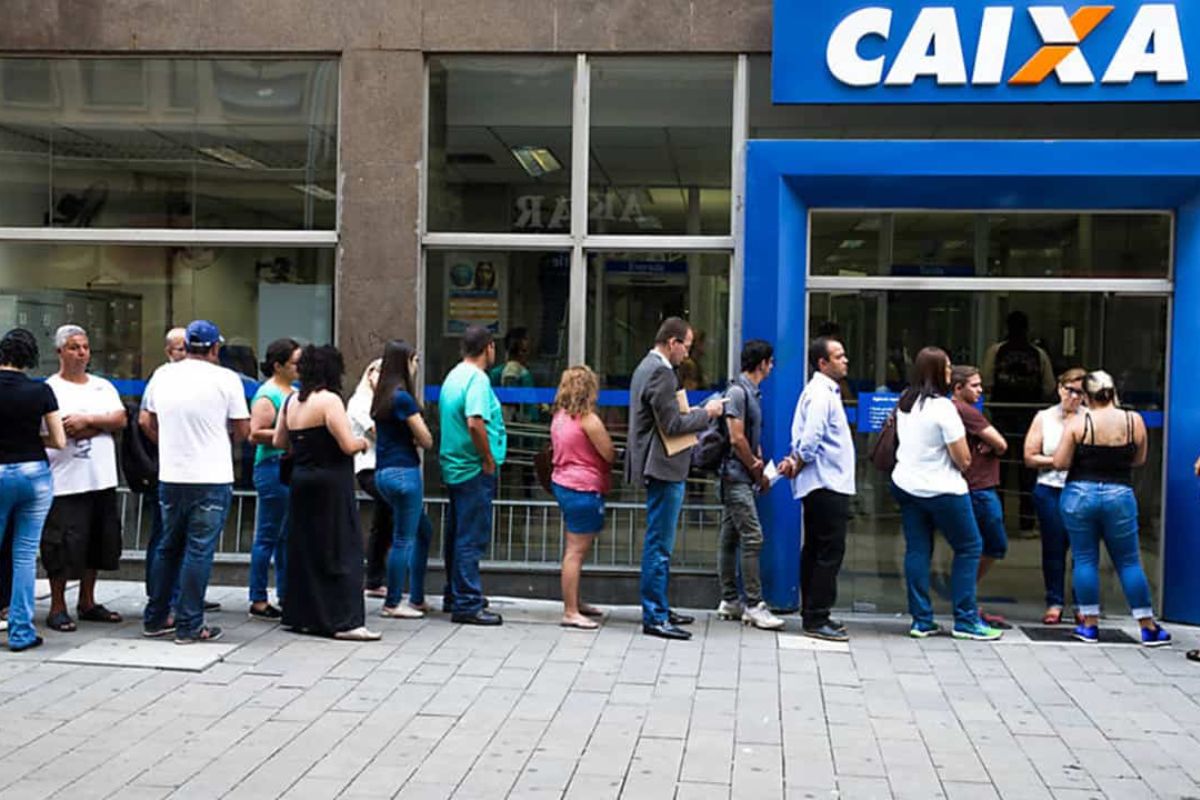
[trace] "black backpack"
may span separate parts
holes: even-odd
[[[706,428],[697,435],[697,444],[691,449],[691,469],[700,472],[719,472],[723,464],[730,454],[731,450],[728,426],[724,413],[708,420]],[[724,392],[718,393],[713,397],[727,397],[736,385],[732,383]],[[741,387],[735,387],[742,391]]]
[[[156,444],[149,440],[141,429],[138,420],[140,408],[136,403],[125,403],[127,419],[126,426],[121,439],[121,466],[129,489],[133,492],[140,494],[156,491],[158,484],[158,453]]]

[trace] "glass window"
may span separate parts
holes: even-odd
[[[107,377],[132,381],[122,385],[123,394],[140,395],[143,382],[163,360],[163,336],[166,330],[201,317],[217,322],[228,343],[222,350],[223,363],[241,373],[248,383],[261,379],[256,366],[270,341],[285,336],[316,343],[332,342],[334,250],[262,247],[208,248],[55,245],[0,243],[0,331],[16,326],[27,327],[39,338],[42,361],[39,372],[46,376],[58,369],[52,338],[58,326],[70,322],[88,329],[93,352],[92,371]]]
[[[4,123],[0,124],[0,161],[6,165],[6,195],[0,201],[0,225],[95,227],[334,229],[336,222],[337,107],[337,62],[329,61],[134,59],[2,59]]]
[[[434,231],[519,232],[533,233],[566,232],[570,230],[571,131],[574,58],[459,56],[430,58],[428,228]]]
[[[614,57],[591,60],[591,113],[589,187],[589,233],[727,235],[730,230],[733,78],[734,60],[726,57],[642,58]]]
[[[561,373],[567,364],[567,330],[570,254],[563,252],[462,251],[429,251],[426,256],[426,328],[424,362],[428,421],[435,433],[438,427],[436,393],[445,375],[461,360],[460,335],[472,323],[488,326],[496,336],[496,362],[488,372],[503,407],[508,435],[508,457],[500,475],[499,498],[548,498],[538,485],[533,470],[533,457],[549,438],[550,411]],[[427,479],[432,487],[442,485],[434,457],[426,460]]]
[[[1055,376],[1071,367],[1102,368],[1114,375],[1123,404],[1144,413],[1149,433],[1149,458],[1145,467],[1135,470],[1135,489],[1139,503],[1141,555],[1152,583],[1157,580],[1161,529],[1163,431],[1168,303],[1166,296],[1103,293],[1000,292],[842,291],[810,293],[809,334],[832,333],[842,338],[849,357],[846,408],[857,428],[858,486],[847,549],[848,592],[856,607],[892,612],[904,610],[903,545],[898,511],[888,493],[888,479],[866,460],[874,437],[860,418],[864,393],[902,391],[917,352],[927,344],[943,347],[955,363],[976,365],[983,371],[985,413],[1010,443],[1002,462],[1000,493],[1010,539],[1008,556],[994,566],[981,585],[980,596],[1021,606],[1020,614],[1032,618],[1041,614],[1044,591],[1041,569],[1041,551],[1031,493],[1035,474],[1022,466],[1023,438],[1036,411],[1055,402]],[[1032,366],[1024,376],[997,366],[1001,342],[1016,343],[1034,357],[1018,362]],[[1118,582],[1110,571],[1103,583],[1104,604],[1124,608]],[[934,570],[948,577],[950,556],[939,536]]]
[[[1049,277],[1168,278],[1172,219],[1168,213],[1049,213],[855,212],[817,211],[811,215],[811,274],[823,276],[856,276]]]
[[[774,105],[771,96],[771,57],[761,55],[750,57],[749,138],[754,139],[898,138],[905,139],[1094,139],[1192,138],[1200,127],[1200,103],[1012,103],[865,105]]]

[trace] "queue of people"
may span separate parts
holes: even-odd
[[[489,329],[472,325],[461,336],[462,359],[441,382],[436,443],[417,390],[421,355],[407,341],[391,340],[365,370],[348,404],[341,399],[344,365],[338,349],[281,339],[269,344],[261,368],[265,380],[247,404],[242,382],[218,361],[223,336],[215,324],[199,320],[167,334],[167,361],[149,379],[136,423],[157,458],[155,516],[146,558],[147,594],[142,633],[183,644],[216,641],[223,631],[205,620],[205,597],[215,551],[233,498],[233,446],[244,440],[255,446],[253,475],[259,508],[251,557],[248,614],[302,632],[353,641],[376,641],[382,633],[367,627],[364,596],[382,597],[381,618],[418,619],[433,611],[425,587],[432,528],[425,506],[421,453],[436,451],[449,502],[443,539],[445,575],[441,607],[457,625],[502,625],[484,594],[479,565],[491,541],[497,472],[507,456],[506,422],[489,374],[496,366],[496,343]],[[755,503],[780,478],[788,479],[804,523],[799,561],[802,629],[809,637],[846,642],[846,625],[832,617],[845,550],[858,460],[842,397],[849,364],[844,345],[835,335],[818,336],[808,350],[811,377],[797,400],[786,454],[774,466],[764,453],[762,387],[776,365],[771,343],[751,339],[741,348],[740,371],[722,394],[692,407],[678,375],[696,336],[685,319],[667,318],[631,378],[624,480],[647,494],[640,588],[644,635],[686,641],[693,618],[670,607],[670,564],[688,478],[702,437],[717,436],[721,448],[714,467],[722,510],[718,565],[721,597],[716,616],[770,632],[784,626],[761,596],[760,557],[764,533]],[[35,337],[17,328],[0,340],[0,389],[10,401],[0,411],[0,529],[12,530],[13,574],[7,644],[17,652],[41,644],[33,623],[33,579],[39,550],[52,587],[47,627],[63,633],[76,629],[65,599],[67,580],[80,580],[76,618],[112,624],[123,620],[94,599],[97,571],[116,569],[121,549],[114,433],[127,425],[127,412],[111,382],[86,372],[91,355],[86,330],[66,324],[55,335],[60,371],[42,383],[23,374],[40,362]],[[1009,444],[977,407],[984,389],[980,369],[952,363],[945,350],[927,346],[916,356],[912,378],[893,413],[894,457],[887,478],[901,515],[911,636],[919,640],[944,631],[934,618],[930,585],[935,531],[953,550],[950,581],[955,639],[998,640],[1008,621],[979,607],[976,588],[1009,547],[999,495],[999,461]],[[1074,551],[1075,637],[1087,643],[1099,640],[1099,543],[1105,543],[1147,647],[1168,644],[1172,637],[1156,622],[1140,558],[1132,470],[1146,462],[1146,430],[1140,415],[1121,409],[1109,374],[1072,369],[1057,377],[1058,404],[1034,416],[1024,441],[1023,464],[1038,474],[1033,496],[1042,534],[1047,625],[1063,621],[1067,548]],[[583,364],[563,370],[550,424],[551,489],[563,516],[562,626],[594,632],[603,614],[581,599],[582,566],[605,525],[605,500],[618,452],[598,412],[599,379]],[[356,500],[358,488],[376,500],[370,536],[364,549]],[[274,565],[276,604],[267,592]]]

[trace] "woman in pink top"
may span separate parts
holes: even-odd
[[[600,616],[599,610],[581,603],[579,590],[582,565],[595,537],[604,527],[604,495],[609,489],[611,467],[616,455],[614,446],[596,410],[599,387],[595,373],[586,366],[574,366],[563,371],[555,402],[555,411],[551,427],[551,442],[553,453],[552,488],[565,522],[566,536],[561,578],[564,603],[562,626],[593,631],[600,626],[591,618]]]

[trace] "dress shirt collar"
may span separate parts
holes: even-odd
[[[823,373],[817,371],[813,373],[812,380],[827,387],[836,394],[840,395],[840,388],[837,382],[827,376]]]
[[[661,360],[664,365],[673,370],[674,368],[671,364],[668,358],[655,348],[651,348],[650,353],[656,356]]]

